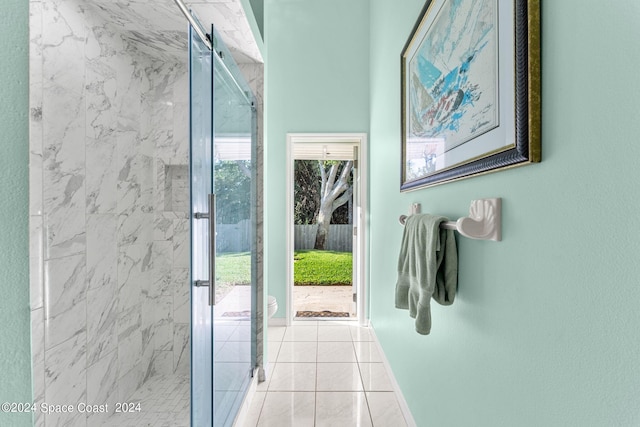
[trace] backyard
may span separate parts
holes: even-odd
[[[294,252],[294,285],[318,285],[322,286],[333,285],[341,285],[346,286],[352,284],[352,253],[317,250],[300,250]],[[242,253],[219,254],[216,261],[216,267],[217,287],[222,288],[230,288],[237,285],[250,285],[250,255],[247,251]]]

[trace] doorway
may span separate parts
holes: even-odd
[[[361,133],[345,134],[287,134],[287,294],[286,321],[327,319],[356,320],[362,324],[366,323],[364,274],[365,236],[363,224],[366,204],[366,135]]]

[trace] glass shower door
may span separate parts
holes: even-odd
[[[191,112],[192,303],[192,426],[231,426],[246,394],[255,364],[255,316],[256,300],[255,267],[256,252],[255,247],[255,119],[249,91],[241,90],[244,84],[233,63],[224,63],[222,58],[232,56],[218,41],[212,54],[196,33],[192,31],[190,52]],[[212,40],[219,39],[212,28]]]
[[[255,361],[255,253],[254,240],[255,223],[254,130],[253,108],[246,92],[241,89],[242,79],[233,62],[225,62],[232,56],[220,42],[215,50],[222,53],[214,54],[214,156],[213,163],[216,200],[216,302],[214,317],[214,405],[216,409],[214,416],[214,426],[231,426],[249,386]],[[214,31],[214,40],[219,40]]]

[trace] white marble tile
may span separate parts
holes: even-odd
[[[44,276],[43,272],[44,260],[44,244],[43,221],[42,216],[32,216],[29,217],[29,270],[30,292],[30,309],[33,310],[43,307],[44,303],[43,287],[44,283]]]
[[[315,407],[315,393],[311,392],[267,392],[265,399],[257,426],[262,427],[314,427]]]
[[[85,248],[85,196],[86,192],[85,173],[84,96],[70,92],[63,86],[46,87],[43,93],[43,137],[45,142],[43,149],[43,207],[46,242],[44,256],[48,259],[62,257],[83,252]],[[62,117],[60,111],[66,112]]]
[[[83,91],[84,71],[84,48],[85,32],[84,17],[80,5],[73,1],[62,0],[43,2],[43,55],[44,63],[43,70],[45,85],[49,82],[54,82],[78,94]]]
[[[86,250],[86,237],[85,214],[84,209],[78,208],[70,208],[58,209],[48,214],[45,206],[44,225],[45,242],[44,251],[45,259],[63,258],[72,255],[84,254]]]
[[[135,365],[130,371],[121,372],[119,369],[118,374],[119,374],[118,385],[118,397],[119,401],[124,402],[130,401],[131,396],[139,389],[142,383],[144,373],[141,370],[139,365]]]
[[[31,311],[31,343],[32,365],[32,376],[33,398],[33,402],[44,402],[45,398],[45,347],[44,324],[44,308]],[[44,425],[44,415],[39,411],[34,414],[34,425]]]
[[[87,379],[86,354],[86,333],[83,332],[62,343],[45,351],[46,374],[45,379],[45,403],[52,405],[73,404],[86,401],[86,383]],[[72,413],[70,414],[47,414],[46,419],[46,425],[83,425],[82,421],[86,422],[85,414]]]
[[[189,104],[186,102],[174,102],[173,117],[173,142],[175,149],[173,153],[173,158],[179,161],[188,162],[189,132]],[[188,95],[188,89],[183,92]],[[189,75],[186,72],[185,75]]]
[[[216,391],[241,391],[249,379],[250,363],[230,362],[217,362],[214,371],[214,387]]]
[[[318,326],[320,322],[316,320],[310,320],[307,318],[296,318],[291,322],[291,326]]]
[[[391,392],[368,392],[366,393],[372,419],[375,426],[390,426],[405,427],[407,424],[403,415],[395,393]]]
[[[358,362],[378,362],[380,363],[384,361],[379,351],[375,342],[354,342],[354,346]]]
[[[190,335],[191,329],[190,324],[175,323],[174,328],[174,344],[173,348],[174,362],[174,372],[181,374],[189,374],[191,366],[191,356]]]
[[[117,209],[119,214],[146,213],[153,212],[154,203],[153,199],[154,177],[153,157],[142,153],[143,147],[138,133],[128,132],[118,132],[117,155],[117,162],[119,166],[118,177],[118,190]]]
[[[394,391],[393,385],[390,380],[383,363],[359,363],[360,370],[365,391]]]
[[[87,364],[91,365],[96,362],[107,354],[113,352],[117,349],[118,335],[117,322],[118,318],[117,313],[117,288],[115,283],[110,283],[94,290],[87,291]]]
[[[190,240],[189,231],[190,227],[188,219],[178,219],[174,221],[173,253],[173,268],[190,268]]]
[[[162,375],[169,375],[173,374],[173,351],[162,351],[156,350],[153,354],[152,360],[148,371],[145,376],[145,380],[153,376]]]
[[[85,186],[84,99],[82,95],[69,92],[65,86],[50,86],[43,91],[43,169],[42,181],[44,222],[46,239],[45,254],[47,259],[67,256],[83,252],[85,248],[85,237],[84,233],[85,223]],[[62,117],[60,111],[66,112]]]
[[[138,365],[141,359],[142,349],[141,313],[139,303],[122,312],[118,316],[118,353],[119,375],[122,376],[123,374],[132,370]]]
[[[214,327],[214,340],[217,342],[224,342],[230,339],[234,332],[238,328],[237,322],[232,322],[232,324],[221,324],[222,322],[216,321]]]
[[[118,266],[118,278],[119,312],[127,309],[141,302],[141,291],[143,285],[148,285],[150,279],[151,259],[151,245],[146,245],[137,244],[119,247]]]
[[[118,259],[118,255],[116,237],[116,218],[114,214],[93,214],[87,216],[87,229],[86,233],[87,243],[87,272],[89,289],[96,289],[105,286],[117,285]]]
[[[235,361],[242,362],[251,362],[252,358],[251,349],[251,342],[247,341],[226,341],[216,356],[216,361],[225,362],[231,362]]]
[[[356,359],[352,342],[318,342],[318,362],[356,362]]]
[[[271,373],[268,388],[269,391],[315,391],[316,387],[316,363],[276,363]]]
[[[153,299],[155,311],[155,321],[154,325],[156,330],[155,335],[155,349],[163,351],[173,350],[174,327],[173,314],[173,296],[159,296]]]
[[[175,323],[189,323],[191,316],[191,298],[191,287],[189,279],[190,275],[190,271],[187,269],[172,269],[171,273],[173,292],[174,305],[173,306],[174,312],[173,314]]]
[[[352,338],[349,326],[326,326],[320,325],[318,328],[318,341],[346,341],[351,342]]]
[[[100,141],[113,136],[118,127],[117,112],[113,107],[116,101],[117,91],[117,70],[115,66],[115,58],[110,57],[109,46],[103,46],[104,50],[100,54],[107,53],[103,56],[93,57],[94,52],[87,52],[85,86],[86,102],[86,126],[88,139]],[[89,49],[96,43],[104,42],[113,39],[111,35],[104,32],[104,27],[95,27],[90,30],[86,48]],[[96,41],[97,37],[105,40]]]
[[[154,241],[169,241],[173,238],[174,232],[174,220],[178,218],[175,213],[171,212],[160,212],[156,211],[154,217]],[[164,191],[159,192],[164,194]]]
[[[284,335],[286,331],[286,326],[268,326],[267,330],[268,336],[268,340],[270,343],[273,342],[279,342],[283,341]]]
[[[153,265],[152,270],[152,283],[148,294],[151,296],[157,296],[161,295],[166,296],[172,296],[174,291],[172,284],[172,270],[173,244],[169,241],[154,241],[152,244],[152,261]]]
[[[87,139],[86,148],[86,175],[87,179],[86,188],[86,208],[88,213],[116,213],[118,189],[118,169],[116,163],[116,158],[117,142],[115,136],[110,136],[97,139]]]
[[[87,399],[86,403],[89,405],[102,405],[106,404],[113,409],[117,400],[117,389],[118,372],[117,351],[112,351],[88,367],[87,374]],[[100,425],[109,417],[110,413],[94,413],[87,416],[88,425]]]
[[[154,356],[156,352],[155,348],[156,328],[154,323],[155,321],[155,308],[152,301],[146,298],[141,305],[142,324],[140,329],[141,335],[141,354],[139,362],[139,367],[142,374],[142,380],[143,382],[147,380],[149,376],[153,375],[153,368]],[[149,317],[154,320],[149,321]]]
[[[363,391],[363,387],[357,363],[317,363],[317,391]]]
[[[29,164],[29,214],[41,216],[43,212],[43,125],[42,121],[43,85],[42,28],[42,2],[30,2],[29,33],[30,40],[29,49]]]
[[[119,246],[138,244],[147,244],[153,242],[153,214],[141,212],[137,210],[130,213],[120,214],[118,217],[118,242]]]
[[[30,135],[29,172],[29,211],[30,215],[36,215],[41,216],[43,211],[43,169],[42,138],[41,107],[32,107],[30,122]],[[39,139],[39,143],[34,140],[37,138]],[[35,150],[39,150],[36,154]]]
[[[252,339],[252,327],[250,321],[241,321],[233,332],[229,338],[229,341],[239,341],[250,342]]]
[[[46,240],[45,255],[47,259],[62,257],[83,252],[85,248],[85,183],[84,100],[83,96],[68,92],[65,87],[55,86],[47,89],[43,92],[43,137],[45,142],[43,149],[43,209]],[[67,111],[65,115],[60,117],[59,111]]]
[[[270,363],[274,363],[278,360],[277,359],[282,342],[280,341],[269,341],[268,344],[268,360]]]
[[[166,202],[169,183],[167,177],[168,167],[164,161],[155,156],[155,176],[154,189],[155,211],[156,215],[154,220],[157,225],[158,220],[162,218],[163,219],[161,215],[167,211],[167,207],[170,203]],[[154,229],[154,240],[170,240],[173,235],[162,237],[156,235]],[[169,228],[166,225],[158,224],[162,227],[161,230]]]
[[[65,258],[50,260],[45,263],[45,318],[46,348],[50,349],[86,331],[87,326],[86,307],[86,268],[84,255],[73,255]]]
[[[257,425],[267,393],[262,391],[256,391],[252,397],[251,403],[249,407],[246,412],[243,427],[254,427]]]
[[[318,327],[314,325],[295,325],[287,327],[283,340],[286,341],[317,341],[318,337]]]
[[[318,343],[316,342],[288,342],[286,341],[282,343],[278,356],[277,362],[316,362]]]
[[[368,410],[366,398],[364,392],[318,392],[316,395],[316,421],[315,426],[320,427],[325,426],[329,427],[342,426],[359,427],[372,426],[371,418]]]
[[[116,110],[118,114],[118,127],[119,131],[118,136],[119,141],[127,141],[128,144],[135,144],[140,130],[140,119],[142,112],[142,89],[144,78],[141,71],[130,57],[128,61],[123,60],[117,64],[117,80],[118,85],[116,103]]]

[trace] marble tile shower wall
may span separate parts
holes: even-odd
[[[31,292],[34,401],[51,404],[112,403],[124,400],[154,374],[189,373],[189,292],[188,147],[188,81],[185,51],[183,60],[148,56],[123,38],[116,27],[93,14],[87,2],[76,0],[30,1],[30,170]],[[99,425],[101,414],[47,414],[46,425]],[[36,413],[35,425],[45,425],[44,415]]]

